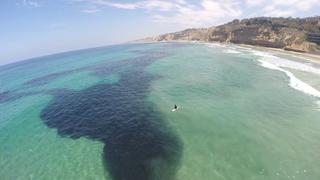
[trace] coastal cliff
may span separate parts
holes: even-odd
[[[214,27],[197,29],[188,29],[173,33],[164,34],[159,36],[142,39],[142,41],[175,41],[180,40],[193,41],[216,42],[243,44],[276,48],[280,48],[286,50],[311,53],[316,54],[320,54],[320,16],[315,17],[301,18],[280,18],[262,17],[239,20],[236,19],[229,23]]]

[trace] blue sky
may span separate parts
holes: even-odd
[[[124,42],[135,39],[184,29],[194,27],[205,27],[218,25],[237,18],[239,19],[260,16],[265,16],[302,17],[320,15],[320,0],[1,0],[0,5],[0,21],[1,25],[0,36],[0,65],[35,57],[59,52]]]

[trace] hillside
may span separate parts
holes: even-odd
[[[304,52],[316,54],[320,54],[320,16],[315,17],[301,18],[280,18],[262,17],[239,20],[236,19],[229,23],[214,27],[197,29],[186,29],[186,30],[143,39],[145,41],[163,41],[186,40],[194,41],[215,42],[220,42],[252,45],[270,47],[300,52]]]

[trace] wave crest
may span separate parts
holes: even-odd
[[[320,98],[320,93],[319,91],[308,84],[295,77],[294,74],[289,71],[279,67],[271,63],[267,62],[264,60],[259,59],[258,61],[261,63],[261,66],[271,69],[281,71],[285,73],[289,78],[289,85],[293,88],[300,91],[313,96],[318,97]]]

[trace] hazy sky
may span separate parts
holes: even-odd
[[[259,16],[283,16],[302,17],[320,15],[320,0],[0,0],[0,65],[29,58],[58,52],[123,42],[135,39],[183,29],[193,27],[207,27],[221,24],[236,18],[240,19],[243,18]]]

